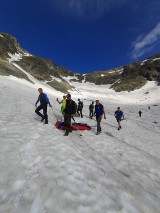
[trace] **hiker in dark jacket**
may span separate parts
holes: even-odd
[[[71,95],[69,94],[67,94],[66,99],[66,105],[64,111],[64,126],[66,126],[66,131],[64,135],[64,136],[68,136],[70,131],[71,132],[72,132],[71,123],[71,119],[76,112],[76,103],[71,99]]]
[[[48,103],[51,108],[53,106],[51,105],[47,95],[44,93],[43,94],[43,89],[41,88],[38,89],[39,94],[38,98],[35,104],[36,109],[35,112],[36,113],[42,118],[41,121],[45,120],[45,123],[43,124],[48,124],[48,121],[47,108]],[[39,111],[43,109],[43,116]],[[38,102],[40,102],[40,105],[37,107]]]
[[[98,101],[100,100],[96,100],[95,110],[94,115],[96,116],[97,126],[97,131],[96,135],[100,134],[102,130],[101,129],[101,125],[100,127],[101,120],[104,114],[104,119],[106,119],[105,113],[103,105]]]
[[[92,102],[89,106],[89,115],[91,119],[92,119],[92,118],[94,114],[94,102]]]
[[[81,116],[82,119],[83,117],[82,111],[83,107],[83,103],[84,102],[80,101],[80,99],[78,99],[78,103],[77,112],[78,115]]]
[[[140,118],[142,113],[143,115],[142,111],[139,111],[139,116]]]

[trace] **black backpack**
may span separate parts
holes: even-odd
[[[89,105],[89,110],[93,110],[94,109],[94,105],[92,104]]]
[[[83,108],[83,102],[81,100],[78,104],[78,108],[81,108],[79,109]]]
[[[76,102],[72,100],[72,108],[73,114],[75,114],[77,110],[77,103]]]

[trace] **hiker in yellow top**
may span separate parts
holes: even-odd
[[[61,109],[62,114],[64,114],[64,110],[66,106],[66,96],[63,96],[63,99],[64,100],[60,101],[58,99],[57,97],[57,101],[59,104],[62,104]]]

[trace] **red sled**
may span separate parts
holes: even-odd
[[[73,123],[71,124],[72,130],[91,130],[91,127],[86,124],[80,123]],[[66,127],[64,126],[64,122],[60,121],[57,121],[55,124],[56,128],[63,130],[66,130]]]

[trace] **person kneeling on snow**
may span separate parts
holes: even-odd
[[[51,108],[53,106],[51,105],[47,95],[44,93],[43,94],[43,89],[41,88],[38,89],[39,94],[38,98],[35,104],[36,109],[35,112],[37,114],[42,118],[41,121],[45,120],[45,123],[43,124],[48,124],[48,120],[47,109],[47,105],[48,103]],[[42,108],[43,110],[43,115],[39,112]],[[40,100],[40,104],[37,108],[37,104]]]
[[[64,136],[68,136],[70,131],[71,132],[72,132],[71,121],[71,119],[76,112],[76,105],[75,100],[74,102],[71,98],[71,95],[69,94],[67,94],[66,99],[66,105],[64,111],[64,126],[66,127],[66,131],[64,135]]]

